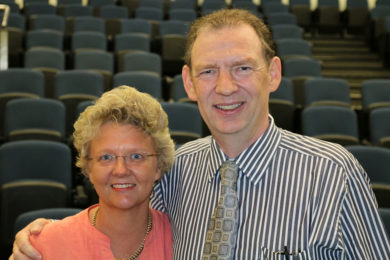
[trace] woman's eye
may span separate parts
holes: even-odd
[[[143,159],[143,155],[139,153],[134,153],[130,155],[132,161],[133,160],[142,160]]]
[[[112,160],[114,156],[109,154],[105,154],[99,157],[99,161],[108,161]]]

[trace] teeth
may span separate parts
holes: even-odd
[[[134,184],[113,184],[112,187],[115,188],[126,188],[133,187],[136,185]]]
[[[235,109],[240,106],[241,106],[242,103],[236,103],[238,104],[228,105],[217,105],[216,107],[223,110],[230,110]]]

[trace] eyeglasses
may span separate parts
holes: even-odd
[[[151,157],[152,156],[157,156],[160,154],[152,154],[140,152],[135,152],[125,155],[123,155],[105,154],[95,158],[88,157],[87,160],[93,160],[97,162],[100,166],[111,166],[115,165],[119,157],[122,157],[127,167],[134,165],[139,165],[145,162],[147,158]]]

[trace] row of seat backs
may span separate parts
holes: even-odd
[[[95,96],[99,96],[105,90],[103,75],[93,70],[61,70],[56,75],[54,79],[54,87],[51,92],[53,93],[52,97],[57,99],[66,94],[83,94]],[[27,93],[35,97],[45,97],[45,78],[43,72],[34,69],[26,68],[11,68],[11,69],[0,71],[2,79],[0,83],[0,93],[4,94],[9,93]],[[124,85],[131,85],[136,87],[142,91],[146,92],[161,100],[161,80],[156,71],[145,71],[141,70],[127,71],[114,75],[114,82],[113,86]],[[175,86],[172,92],[166,100],[172,99],[176,101],[186,96],[180,75],[176,74],[168,84]]]
[[[167,69],[171,68],[171,73],[179,73],[178,69],[180,61],[176,65],[170,66],[169,61],[176,61],[174,60],[164,60],[158,54],[142,51],[125,51],[115,56],[111,53],[98,50],[86,50],[77,52],[70,58],[73,58],[73,66],[70,68],[65,67],[67,62],[66,55],[59,50],[46,48],[34,48],[27,51],[25,55],[25,69],[33,69],[42,72],[45,77],[45,97],[54,97],[54,84],[55,74],[75,70],[86,70],[98,72],[104,77],[104,90],[108,90],[117,85],[122,77],[116,75],[120,73],[127,75],[135,75],[140,73],[144,75],[143,77],[149,79],[149,81],[137,83],[140,88],[146,87],[147,83],[150,83],[149,88],[155,87],[158,82],[156,92],[156,98],[162,98],[161,85],[165,78],[164,73],[167,73]],[[22,70],[22,68],[13,68],[13,70]]]
[[[71,134],[65,136],[65,109],[63,103],[57,100],[41,98],[39,99],[26,99],[22,98],[9,101],[6,106],[5,113],[5,120],[4,124],[6,140],[11,141],[29,139],[39,139],[57,141],[62,141]],[[200,114],[196,105],[191,103],[171,102],[162,102],[162,106],[168,115],[169,121],[169,126],[171,133],[177,143],[184,143],[188,141],[194,140],[204,136],[204,127]],[[80,114],[86,107],[93,103],[93,101],[83,101],[76,105],[76,116]],[[181,131],[184,137],[189,134],[188,140],[178,140]],[[72,118],[71,125],[77,118]]]
[[[316,137],[316,138],[333,142],[338,143],[344,146],[349,145],[363,144],[368,142],[368,140],[361,140],[359,130],[359,116],[356,111],[349,107],[334,105],[318,105],[314,106],[310,106],[303,109],[299,119],[302,125],[301,133],[305,135]],[[383,119],[390,116],[390,107],[373,110],[369,116],[369,140],[371,144],[390,148],[390,123]],[[271,112],[275,119],[277,125],[283,127],[282,123],[283,123],[285,119],[280,106],[285,103],[271,102],[274,100],[271,100],[270,108]],[[297,120],[293,113],[288,115],[291,116],[290,120]],[[297,113],[297,111],[290,107],[290,110],[286,108],[285,109]]]
[[[305,130],[301,128],[302,121],[300,109],[316,106],[337,106],[342,107],[351,118],[353,128],[361,130],[359,135],[353,134],[355,141],[360,135],[360,139],[367,139],[373,143],[388,146],[388,141],[387,139],[390,135],[390,127],[385,118],[389,116],[390,98],[390,81],[382,79],[365,81],[362,85],[363,109],[356,114],[355,112],[351,113],[350,91],[348,83],[345,80],[333,78],[317,78],[307,79],[304,83],[303,93],[298,93],[303,96],[304,103],[302,107],[295,103],[294,90],[294,86],[289,78],[283,77],[280,85],[277,91],[270,94],[270,109],[278,125],[282,127],[297,132],[301,132]],[[310,111],[314,115],[310,119],[327,122],[324,117],[317,119],[321,116],[314,114],[321,112],[316,112]],[[337,117],[337,111],[333,116],[330,110],[320,109],[324,115],[331,117]],[[329,119],[329,122],[334,122],[335,127],[340,127],[339,131],[343,131],[342,127],[338,124],[337,120]],[[358,121],[358,127],[356,128],[356,121]],[[314,109],[310,108],[309,111]]]
[[[54,140],[64,140],[73,133],[73,123],[81,111],[76,107],[83,101],[93,101],[104,92],[103,78],[99,73],[84,70],[64,71],[57,74],[55,78],[54,99],[43,98],[43,74],[34,70],[22,69],[10,69],[0,72],[2,80],[0,84],[1,110],[4,116],[1,129],[5,130],[4,135],[7,141],[23,138],[23,128],[38,128],[47,129],[46,135],[51,133]],[[196,104],[177,104],[173,102],[163,102],[171,117],[176,119],[171,119],[172,130],[194,132],[199,136],[203,136],[203,123],[197,108]],[[122,72],[114,76],[114,86],[127,85],[134,86],[141,91],[148,93],[161,100],[161,80],[155,73],[141,72]],[[178,75],[171,83],[175,93],[180,92],[177,98],[184,98],[184,89],[181,79]],[[192,118],[191,122],[185,122]],[[178,115],[176,111],[181,111]]]
[[[111,36],[105,34],[105,24],[101,19],[93,17],[82,17],[75,19],[72,25],[72,34],[64,34],[63,29],[64,25],[50,20],[62,19],[58,17],[49,16],[40,16],[43,20],[36,28],[26,31],[26,33],[21,32],[17,33],[16,28],[8,28],[10,34],[9,41],[9,53],[22,53],[32,47],[50,47],[62,50],[76,50],[82,48],[87,48],[118,52],[122,50],[135,50],[152,51],[162,55],[163,59],[175,52],[181,58],[184,52],[184,45],[189,26],[187,23],[178,21],[165,21],[157,26],[152,25],[149,21],[141,19],[127,19],[119,22]],[[171,44],[177,45],[171,48]]]
[[[44,30],[26,32],[25,41],[26,50],[36,47],[54,48],[58,50],[63,51],[70,55],[74,54],[74,52],[82,50],[96,50],[112,52],[119,56],[121,56],[131,51],[135,51],[152,52],[152,43],[153,45],[153,53],[160,55],[162,59],[167,59],[171,58],[180,59],[184,56],[184,45],[186,40],[186,36],[177,34],[170,34],[164,36],[156,42],[151,41],[147,35],[140,33],[131,33],[117,34],[112,41],[112,46],[103,33],[87,31],[74,33],[69,39],[69,41],[60,33],[54,31]],[[175,46],[177,50],[172,50]]]
[[[105,19],[100,17],[86,16],[76,17],[70,20],[58,15],[49,15],[47,14],[35,15],[26,20],[22,15],[14,14],[10,14],[8,23],[8,27],[17,28],[24,32],[25,31],[48,29],[57,31],[67,35],[71,35],[75,32],[82,31],[94,31],[104,33],[108,35],[115,35],[121,33],[135,32],[148,34],[152,38],[160,37],[167,34],[185,34],[188,32],[189,24],[188,22],[174,19],[161,21],[157,23],[141,18],[134,18],[118,19],[120,18]]]
[[[8,102],[6,106],[4,127],[7,140],[36,139],[40,138],[60,141],[64,139],[65,135],[65,109],[63,104],[59,100],[45,99],[17,99]],[[319,104],[306,107],[302,113],[302,133],[308,135],[317,137],[323,139],[331,140],[332,136],[339,139],[333,141],[338,142],[344,145],[360,143],[358,129],[359,129],[357,113],[346,104],[339,101],[325,99]],[[192,140],[203,136],[203,126],[201,118],[196,106],[194,104],[174,103],[169,103],[163,102],[163,107],[166,111],[170,119],[170,127],[172,131],[180,131],[193,132],[195,136]],[[389,139],[390,135],[390,124],[384,119],[388,118],[390,109],[389,107],[376,109],[370,114],[370,140],[374,143],[385,143],[385,139]],[[271,99],[271,114],[277,114],[275,99]],[[188,118],[197,118],[197,120],[188,121]],[[74,122],[75,118],[72,118],[70,125]],[[186,141],[178,141],[183,144]]]
[[[290,7],[277,1],[263,3],[258,7],[252,3],[245,2],[247,5],[233,3],[233,6],[252,10],[256,14],[262,17],[264,15],[258,11],[262,10],[268,23],[269,18],[273,13],[290,12],[297,16],[294,21],[305,28],[309,26],[313,27],[313,20],[315,24],[326,26],[335,26],[340,27],[338,5],[338,1],[324,0],[318,2],[318,6],[313,13],[310,8],[310,3],[290,3]],[[192,21],[205,13],[225,7],[226,7],[225,1],[204,1],[202,8],[207,10],[198,15],[193,8],[171,10],[170,16],[164,15],[164,10],[158,7],[144,6],[143,3],[147,3],[149,1],[141,1],[141,6],[136,8],[134,17],[161,21],[165,19],[178,19],[188,21]],[[129,15],[125,7],[111,5],[99,7],[102,10],[108,10],[104,12],[100,11],[102,17],[111,18],[121,18],[126,19],[134,16]],[[81,9],[85,9],[85,11],[73,11],[75,15],[93,16],[93,6],[78,6]],[[351,4],[346,7],[350,9],[359,8],[360,13],[355,14],[361,18],[362,7],[356,7],[357,4]],[[55,10],[45,12],[47,14],[55,14],[57,13],[54,6],[49,6]],[[67,6],[67,9],[76,8],[76,6]],[[68,12],[63,12],[64,16],[69,16]],[[162,6],[162,2],[156,1],[150,1],[159,3]],[[349,10],[350,15],[351,17],[353,13]],[[366,14],[368,13],[368,9],[366,7]],[[34,13],[37,14],[42,14],[42,12]],[[332,15],[328,16],[330,11]],[[42,11],[42,8],[37,9]]]
[[[350,106],[349,91],[349,86],[344,80],[328,78],[313,78],[305,81],[303,94],[306,106],[313,103],[322,104],[329,104],[330,100],[334,104]],[[62,101],[66,99],[66,92],[69,95],[80,94],[92,96],[88,99],[92,100],[97,97],[102,93],[102,76],[92,72],[85,73],[85,71],[62,71],[58,76],[56,85],[60,85],[60,90],[54,89],[55,94],[54,97],[58,98]],[[21,77],[11,72],[26,71],[22,69],[11,70],[2,72],[3,77],[2,92],[7,92],[14,91],[30,92],[30,94],[42,97],[42,75],[36,71],[26,73],[26,76]],[[363,83],[362,87],[363,109],[368,110],[376,107],[387,106],[389,98],[389,84],[387,80],[370,80]],[[119,85],[132,85],[137,87],[143,91],[148,92],[158,98],[161,94],[161,87],[155,88],[151,87],[151,85],[161,86],[161,82],[158,77],[152,76],[148,81],[146,76],[150,76],[154,73],[145,73],[125,72],[114,75],[114,84]],[[281,86],[275,93],[271,93],[271,106],[275,99],[281,99],[289,101],[294,105],[294,88],[289,77],[283,77]],[[186,100],[186,96],[180,75],[177,75],[172,82],[176,86],[170,89],[173,90],[172,97],[177,101],[182,98]],[[23,78],[27,78],[30,73],[30,79],[29,82],[31,86],[39,85],[40,91],[32,91],[21,89],[17,90],[17,86],[23,86]],[[83,87],[77,87],[76,82],[82,82]],[[152,77],[155,79],[156,84],[151,84]],[[33,78],[31,75],[41,75]],[[93,85],[89,89],[88,85]],[[75,84],[69,85],[70,82]],[[68,86],[74,86],[69,88]]]
[[[26,51],[24,58],[24,67],[26,68],[38,70],[44,73],[45,77],[45,83],[47,87],[46,97],[53,97],[52,88],[53,90],[53,80],[57,72],[68,70],[89,70],[98,72],[103,75],[105,82],[105,90],[112,89],[112,80],[115,74],[119,72],[144,71],[154,75],[161,81],[167,76],[175,75],[180,73],[183,62],[181,58],[177,58],[176,52],[180,52],[179,48],[173,48],[173,53],[167,52],[165,58],[155,53],[143,51],[137,51],[125,50],[121,51],[116,55],[106,51],[89,49],[80,50],[68,56],[62,51],[55,49],[43,47],[36,47]],[[168,43],[168,45],[175,47],[177,45]],[[156,98],[162,97],[160,93]]]

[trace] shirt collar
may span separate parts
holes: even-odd
[[[273,157],[280,142],[281,137],[281,133],[274,123],[273,117],[269,116],[269,126],[262,136],[260,137],[237,157],[234,159],[239,168],[241,173],[247,177],[255,185],[259,182]],[[214,138],[212,138],[210,150],[210,156],[208,157],[209,163],[208,171],[209,181],[215,176],[223,162],[229,158],[222,151],[216,142]]]

